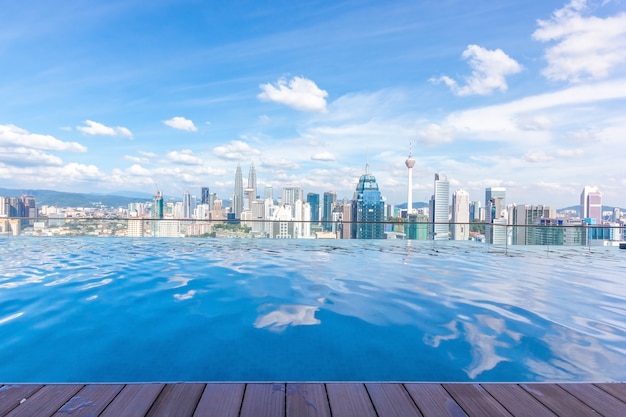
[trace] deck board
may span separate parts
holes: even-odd
[[[594,384],[599,388],[626,403],[626,383],[603,383],[601,384]]]
[[[37,391],[43,387],[43,385],[3,385],[0,389],[0,416],[4,416],[10,411],[17,407],[22,401],[27,399]]]
[[[269,384],[255,383],[246,385],[240,417],[285,417],[285,384]]]
[[[444,387],[454,399],[465,411],[470,416],[511,417],[512,415],[481,386],[477,384],[444,384]]]
[[[616,398],[610,394],[595,386],[582,386],[575,384],[563,384],[559,386],[567,391],[594,410],[602,415],[617,415],[622,414],[626,415],[626,403]]]
[[[192,383],[179,383],[175,384],[167,384],[161,392],[145,417],[192,417],[197,406],[205,386],[204,384]]]
[[[243,399],[245,384],[230,384],[210,383],[206,385],[199,403],[194,413],[194,417],[238,417]]]
[[[555,384],[524,384],[521,386],[537,399],[549,408],[556,414],[560,416],[583,417],[598,417],[598,414],[576,397]]]
[[[124,385],[116,385],[105,384],[101,385],[89,385],[85,386],[65,403],[52,417],[66,417],[70,415],[73,417],[90,417],[99,415],[109,404],[112,400],[122,389]]]
[[[345,383],[331,383],[326,385],[331,411],[333,417],[377,417],[376,413],[370,399],[365,387],[363,384]]]
[[[286,417],[331,417],[330,409],[329,405],[328,398],[324,384],[316,383],[289,383],[286,389]]]
[[[55,413],[74,395],[84,386],[82,385],[70,384],[72,385],[47,385],[41,388],[25,401],[6,415],[8,417],[30,417],[34,416],[41,417],[50,417]]]
[[[501,404],[513,415],[517,417],[525,416],[542,417],[556,417],[556,415],[549,409],[517,384],[482,384],[483,388]]]
[[[164,384],[154,384],[134,384],[126,385],[99,417],[139,416],[144,417],[156,400],[158,396],[164,388]]]
[[[413,383],[409,384],[403,384],[417,405],[424,417],[468,417],[465,412],[456,402],[444,388],[441,384],[429,383]]]
[[[421,413],[418,409],[410,395],[402,384],[369,383],[365,384],[377,414],[392,417],[423,417]]]
[[[359,383],[225,383],[117,384],[0,385],[0,417],[59,417],[63,416],[134,417],[172,416],[177,417],[385,417],[480,417],[484,416],[591,417],[626,417],[626,383],[574,384],[502,384],[375,383]]]

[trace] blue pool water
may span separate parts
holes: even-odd
[[[0,248],[0,382],[283,381],[626,381],[626,252],[615,248],[553,247],[515,247],[505,251],[473,242],[443,242],[203,239],[26,238],[2,238]]]

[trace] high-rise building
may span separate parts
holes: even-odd
[[[431,229],[431,235],[433,240],[449,240],[449,183],[446,176],[438,174],[435,174],[434,181],[434,193],[431,198],[429,215],[432,224]]]
[[[408,186],[407,209],[407,216],[413,213],[413,203],[412,194],[413,196],[412,187],[413,168],[415,165],[415,160],[412,156],[410,148],[408,159],[407,157],[405,163],[408,169]]]
[[[597,186],[585,186],[581,194],[581,202],[580,206],[581,214],[581,219],[589,218],[596,219],[596,224],[600,225],[603,223],[602,214],[602,194]]]
[[[282,205],[288,205],[294,207],[296,201],[301,200],[299,201],[304,201],[303,189],[300,187],[283,187],[281,195],[282,199]]]
[[[256,200],[257,196],[258,196],[257,189],[257,180],[255,167],[253,162],[252,161],[249,169],[248,180],[247,188],[253,190],[251,194],[252,196],[252,200]]]
[[[153,198],[152,217],[156,219],[163,219],[164,215],[164,206],[163,197],[161,191],[157,190],[156,194]]]
[[[323,199],[322,215],[323,229],[325,231],[332,231],[332,213],[337,200],[337,195],[334,191],[324,192]]]
[[[556,219],[556,211],[553,207],[545,205],[515,205],[509,209],[509,223],[512,227],[512,239],[511,243],[517,245],[529,245],[536,244],[537,240],[536,235],[541,232],[540,226],[532,226],[541,224],[541,220],[552,219]],[[548,224],[554,225],[549,222]]]
[[[354,239],[385,239],[384,226],[384,214],[385,202],[375,178],[369,171],[369,165],[366,163],[366,170],[365,174],[361,176],[355,191],[352,203],[352,228],[351,237]]]
[[[320,195],[315,193],[307,193],[307,202],[311,208],[311,220],[314,224],[319,222],[320,218]]]
[[[270,199],[273,203],[273,187],[271,186],[265,186],[264,191],[264,200]]]
[[[504,214],[506,208],[506,189],[503,187],[490,187],[485,189],[485,238],[488,244],[506,244],[506,228],[501,225],[507,223]],[[498,226],[490,226],[494,223],[500,224]],[[500,220],[504,218],[504,223]],[[502,240],[502,236],[504,236],[505,240]],[[494,239],[497,234],[498,238]]]
[[[210,194],[209,187],[202,187],[201,190],[201,204],[206,204],[210,206]]]
[[[240,164],[238,164],[236,170],[235,176],[234,191],[232,196],[231,205],[231,211],[234,215],[236,219],[240,219],[243,208],[244,193],[242,175]]]
[[[469,207],[470,209],[469,193],[462,189],[461,189],[454,192],[452,198],[452,240],[469,240],[470,223],[470,214]]]
[[[183,201],[182,218],[188,219],[191,218],[192,210],[191,196],[189,192],[187,191],[186,190],[183,197]]]

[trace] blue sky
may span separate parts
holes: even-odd
[[[153,193],[158,186],[167,196],[181,196],[187,190],[197,195],[203,185],[226,200],[231,196],[236,166],[240,162],[245,177],[252,161],[256,167],[259,186],[273,185],[276,197],[283,186],[302,186],[306,192],[336,191],[339,198],[351,197],[367,161],[389,203],[406,202],[407,171],[404,162],[411,147],[417,162],[414,172],[414,201],[427,201],[432,193],[434,173],[446,174],[453,190],[466,188],[472,200],[484,200],[484,187],[506,186],[508,202],[562,206],[577,204],[583,185],[599,185],[607,205],[626,207],[626,151],[626,3],[622,1],[406,1],[244,1],[228,2],[184,0],[52,1],[1,1],[4,17],[0,30],[0,187],[108,193],[126,189]]]

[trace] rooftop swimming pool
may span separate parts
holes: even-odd
[[[626,251],[613,248],[515,246],[506,250],[473,242],[226,239],[45,238],[21,237],[0,239],[0,382],[278,381],[626,381]]]

